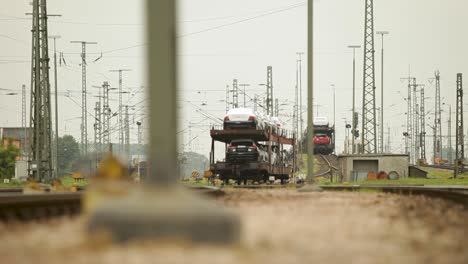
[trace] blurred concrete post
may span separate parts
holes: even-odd
[[[150,168],[150,172],[148,175],[148,181],[161,186],[174,184],[178,178],[177,147],[176,127],[177,123],[176,104],[177,89],[176,44],[176,1],[172,0],[161,0],[153,1],[149,0],[147,3],[147,19],[148,61],[149,65],[148,70],[149,82],[150,86],[147,90],[151,104],[149,104],[150,112],[150,145],[154,147],[149,148]]]
[[[149,171],[147,183],[141,186],[125,185],[116,189],[128,192],[121,196],[108,195],[106,200],[94,206],[90,214],[88,229],[91,233],[101,230],[108,231],[116,241],[139,240],[155,240],[182,239],[193,242],[230,243],[239,241],[240,235],[240,221],[238,216],[191,193],[185,188],[177,184],[178,174],[177,142],[176,138],[177,122],[176,92],[177,88],[176,80],[177,76],[176,53],[177,46],[176,35],[176,0],[147,0],[148,52],[148,66],[149,85],[148,90],[150,106],[150,124]],[[91,184],[87,192],[87,196],[102,197],[115,185],[111,184],[101,190]]]

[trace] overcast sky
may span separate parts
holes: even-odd
[[[180,120],[180,129],[186,143],[192,138],[193,151],[208,154],[210,142],[208,128],[212,122],[199,112],[201,110],[222,119],[225,108],[225,90],[235,77],[242,83],[250,84],[247,90],[249,96],[265,94],[265,88],[257,84],[266,83],[266,66],[273,65],[274,95],[280,99],[282,117],[291,126],[297,52],[304,52],[306,48],[306,1],[292,0],[179,0],[180,50],[180,106],[183,111]],[[62,35],[57,44],[58,51],[63,53],[67,64],[59,68],[60,134],[68,133],[79,139],[81,90],[80,45],[69,43],[74,40],[97,41],[97,45],[88,45],[88,87],[89,95],[88,110],[92,113],[98,89],[91,87],[109,81],[112,87],[118,87],[118,75],[108,71],[121,68],[133,70],[124,74],[124,86],[132,92],[125,101],[134,107],[132,121],[144,118],[144,95],[140,87],[145,85],[144,37],[144,1],[112,0],[48,0],[48,14],[62,14],[61,18],[49,18],[49,35]],[[406,83],[399,78],[408,76],[409,69],[420,84],[426,84],[427,110],[433,110],[434,88],[428,79],[433,77],[435,69],[441,70],[442,94],[446,104],[455,105],[455,84],[457,72],[468,73],[466,24],[468,3],[464,0],[406,0],[375,1],[375,30],[391,31],[386,40],[385,125],[391,128],[392,151],[403,152],[402,132],[406,130],[406,104],[403,99],[407,92]],[[347,45],[363,45],[364,0],[315,0],[315,92],[319,115],[333,117],[333,92],[330,85],[335,83],[336,95],[337,148],[341,152],[344,138],[344,119],[351,120],[352,54]],[[31,12],[30,0],[3,0],[3,8],[0,14],[0,88],[20,91],[21,84],[30,85],[31,21],[24,13]],[[10,91],[0,90],[0,126],[21,126],[21,95],[4,95]],[[357,54],[357,105],[360,110],[362,103],[362,54],[360,50]],[[380,90],[380,39],[376,38],[376,83]],[[89,138],[92,139],[92,119],[88,117]],[[136,142],[136,125],[132,124],[132,142]],[[304,95],[306,84],[306,61],[304,61]],[[443,115],[444,131],[446,131],[447,110]],[[93,63],[103,52],[103,58]],[[116,109],[116,100],[110,103]],[[428,122],[433,124],[433,117]]]

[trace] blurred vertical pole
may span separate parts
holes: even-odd
[[[163,188],[173,185],[178,177],[177,148],[177,138],[176,134],[177,118],[176,110],[177,84],[176,78],[177,74],[176,61],[176,1],[172,0],[159,0],[157,1],[147,1],[147,30],[148,48],[147,52],[149,77],[149,85],[148,94],[150,102],[150,146],[148,155],[150,159],[150,172],[148,175],[148,181]]]
[[[313,103],[313,39],[313,0],[308,0],[308,46],[307,50],[308,64],[308,102],[307,115],[308,119],[307,134],[307,153],[308,157],[307,162],[308,167],[307,178],[307,182],[313,182],[313,168],[314,164],[313,157],[313,147],[314,149],[313,140]]]

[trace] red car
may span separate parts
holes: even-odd
[[[313,141],[315,145],[329,145],[331,142],[331,138],[326,135],[316,135],[315,137],[314,135]]]

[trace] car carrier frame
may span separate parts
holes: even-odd
[[[287,160],[284,149],[284,145],[292,145],[294,154],[296,150],[296,142],[295,135],[283,129],[278,129],[271,127],[267,127],[264,129],[226,129],[212,127],[210,134],[212,139],[210,155],[210,170],[213,176],[217,176],[226,183],[230,180],[235,180],[239,184],[243,181],[245,185],[248,180],[269,182],[271,177],[281,180],[282,183],[289,179],[291,174],[295,171],[296,165],[295,155],[291,155],[291,159]],[[236,139],[251,139],[257,142],[264,142],[267,144],[268,162],[251,162],[235,163],[224,161],[215,161],[215,142],[219,142],[227,144]],[[277,158],[275,163],[272,162],[272,154],[276,152]]]

